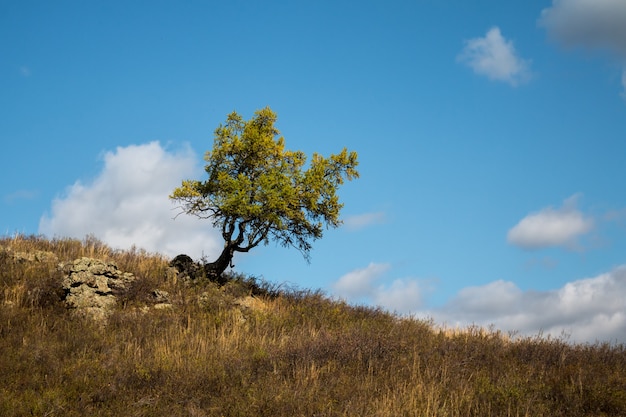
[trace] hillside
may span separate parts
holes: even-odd
[[[537,337],[511,340],[500,333],[476,328],[447,333],[428,322],[403,318],[377,309],[355,306],[330,299],[317,291],[284,288],[247,277],[232,274],[224,285],[183,276],[169,267],[169,259],[135,250],[115,251],[94,239],[76,240],[16,236],[0,240],[0,416],[345,416],[626,416],[626,347],[619,345],[571,345],[564,341]],[[93,292],[109,301],[101,316],[77,302],[70,304],[67,297],[82,288],[76,280],[67,284],[69,271],[78,271],[75,260],[83,258],[105,262],[99,268],[109,284],[119,277],[121,284],[108,288],[103,278],[92,278]]]

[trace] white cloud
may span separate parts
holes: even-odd
[[[423,290],[418,280],[412,279],[395,279],[389,287],[381,286],[378,287],[372,297],[375,304],[400,313],[410,313],[415,311],[421,307]]]
[[[342,276],[332,285],[334,294],[344,298],[351,302],[368,302],[374,305],[380,306],[399,313],[407,313],[417,310],[421,304],[422,289],[418,280],[414,279],[396,279],[389,286],[382,282],[385,273],[392,267],[388,264],[370,263],[367,267],[354,270]]]
[[[626,2],[622,0],[553,0],[552,6],[543,10],[539,19],[539,24],[547,29],[549,34],[558,41],[568,46],[580,46],[592,48],[608,48],[626,57]]]
[[[505,281],[496,281],[483,286],[469,287],[462,290],[442,308],[420,313],[421,316],[433,318],[437,323],[463,327],[474,324],[486,327],[492,325],[503,331],[515,331],[525,335],[543,334],[558,337],[564,333],[569,335],[572,342],[593,342],[597,340],[626,343],[626,265],[604,274],[571,282],[558,289],[549,291],[522,291],[514,283]]]
[[[379,224],[385,221],[385,216],[384,212],[373,212],[371,213],[366,213],[358,215],[348,216],[344,221],[344,225],[348,230],[353,231],[359,230],[371,225],[375,224]]]
[[[620,59],[625,68],[622,73],[621,82],[624,89],[622,96],[626,99],[626,1],[622,0],[553,0],[552,6],[543,10],[538,22],[540,26],[545,27],[549,35],[558,42],[568,47],[579,47],[610,51]]]
[[[565,201],[563,207],[555,210],[551,207],[545,208],[538,212],[530,214],[518,222],[507,234],[507,241],[511,244],[524,248],[533,249],[555,246],[564,246],[570,248],[576,247],[578,237],[591,231],[595,225],[592,218],[586,216],[575,207],[577,196],[573,196]]]
[[[50,214],[45,214],[40,220],[39,233],[50,236],[83,238],[88,235],[93,235],[115,248],[128,248],[134,245],[152,252],[158,252],[171,256],[184,252],[194,258],[199,258],[204,254],[211,260],[219,254],[221,239],[206,220],[202,221],[183,214],[173,219],[179,212],[167,196],[179,185],[182,179],[198,177],[202,172],[198,165],[198,158],[188,149],[182,152],[171,153],[162,148],[158,141],[146,144],[118,147],[115,152],[107,152],[104,156],[104,166],[97,178],[87,185],[77,182],[67,189],[66,195],[53,200]]]
[[[338,281],[333,286],[335,293],[343,297],[350,298],[366,297],[372,294],[373,286],[374,281],[375,281],[390,268],[389,264],[370,263],[367,267],[354,270],[340,277]]]
[[[462,328],[473,325],[496,328],[504,332],[510,331],[529,336],[540,335],[558,337],[567,334],[571,342],[589,342],[602,341],[626,343],[626,265],[591,278],[580,279],[567,283],[560,288],[546,291],[522,290],[514,282],[499,280],[483,285],[463,288],[443,306],[428,310],[423,307],[424,282],[416,279],[399,279],[386,286],[384,282],[385,274],[391,269],[391,265],[371,263],[367,267],[350,272],[341,277],[333,286],[333,294],[346,298],[350,302],[365,302],[402,314],[409,314],[434,321],[438,326]]]
[[[464,313],[471,312],[475,318],[482,319],[500,315],[505,313],[515,305],[520,295],[521,291],[516,287],[514,283],[499,280],[480,287],[467,287],[461,290],[451,304],[451,309],[457,309]]]
[[[480,38],[475,38],[465,41],[465,46],[462,52],[457,56],[457,60],[466,64],[473,69],[475,73],[487,76],[489,79],[508,83],[514,87],[529,80],[531,76],[530,69],[530,61],[524,60],[518,56],[512,41],[507,40],[502,36],[499,28],[495,27],[490,29],[484,37]]]

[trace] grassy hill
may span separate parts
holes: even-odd
[[[166,258],[137,251],[114,251],[93,238],[84,241],[17,236],[0,240],[0,416],[481,416],[626,416],[626,348],[619,344],[572,345],[560,340],[536,337],[511,340],[499,333],[475,328],[460,332],[446,332],[425,321],[404,318],[373,308],[357,307],[333,300],[316,291],[287,289],[234,274],[224,286],[203,280],[185,281],[172,274]],[[56,265],[85,256],[117,263],[120,270],[134,274],[136,281],[118,297],[116,306],[105,322],[83,317],[66,308],[62,286],[63,272]],[[168,306],[158,305],[155,290],[169,295]]]

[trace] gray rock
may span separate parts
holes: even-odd
[[[117,302],[116,295],[127,289],[134,279],[133,274],[120,271],[114,262],[106,262],[96,259],[83,257],[65,265],[60,265],[65,275],[62,286],[66,293],[65,302],[68,308],[75,309],[78,313],[97,319],[105,319]]]
[[[160,289],[153,290],[154,301],[155,299],[154,309],[168,309],[173,308],[173,304],[170,301],[170,296],[168,292]]]
[[[36,250],[37,251],[27,252],[14,251],[9,248],[0,248],[0,252],[4,253],[10,258],[17,262],[42,262],[40,263],[49,262],[54,263],[58,262],[58,258],[53,252]]]

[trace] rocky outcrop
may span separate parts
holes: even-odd
[[[77,313],[97,319],[105,319],[116,304],[118,295],[127,289],[134,279],[133,274],[120,271],[115,263],[102,261],[97,259],[83,257],[61,266],[65,276],[62,284],[66,294],[65,301],[67,307],[75,309]]]
[[[9,248],[0,248],[0,252],[5,254],[11,259],[17,262],[49,262],[54,263],[58,262],[58,258],[54,253],[47,251],[41,251],[39,250],[31,252],[24,252],[14,251]]]

